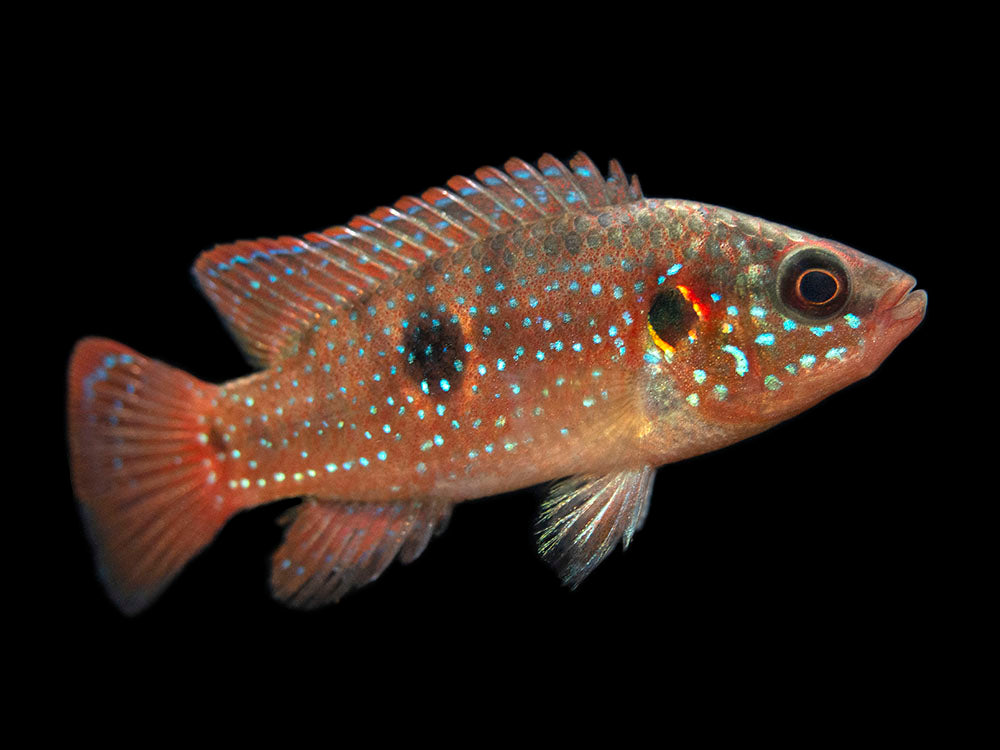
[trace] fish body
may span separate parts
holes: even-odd
[[[545,155],[536,168],[518,160],[462,178],[318,234],[220,246],[200,256],[194,275],[259,372],[221,385],[207,384],[108,340],[84,339],[69,365],[69,419],[73,479],[108,591],[126,613],[143,609],[235,512],[282,498],[304,496],[273,561],[274,595],[294,606],[320,606],[377,577],[393,559],[412,560],[444,525],[454,503],[558,479],[539,514],[540,551],[570,585],[577,585],[620,540],[627,545],[645,517],[656,467],[733,443],[782,421],[871,372],[922,319],[927,297],[907,274],[838,243],[718,207],[687,201],[646,198],[613,161],[607,180],[583,154],[566,164]]]

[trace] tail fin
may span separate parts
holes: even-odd
[[[234,510],[220,477],[210,427],[213,387],[162,363],[144,357],[112,340],[89,338],[79,341],[70,360],[68,380],[68,430],[73,484],[96,555],[99,573],[109,594],[120,609],[131,616],[148,606],[180,571],[186,563],[211,541]]]

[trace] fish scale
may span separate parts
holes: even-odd
[[[656,467],[733,443],[775,424],[872,371],[922,318],[926,297],[905,274],[849,247],[725,209],[688,201],[645,198],[614,161],[606,178],[580,153],[566,165],[546,154],[535,167],[518,159],[449,182],[319,233],[222,245],[200,256],[194,275],[259,373],[214,386],[104,339],[84,339],[70,363],[70,447],[74,480],[108,592],[125,613],[142,610],[235,512],[274,500],[303,495],[273,560],[274,595],[293,607],[319,607],[376,578],[393,559],[412,561],[444,526],[454,503],[566,477],[551,488],[539,519],[539,550],[569,585],[577,586],[620,540],[626,547],[646,516]]]

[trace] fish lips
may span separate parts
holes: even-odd
[[[894,285],[884,297],[878,313],[881,318],[887,322],[887,327],[902,338],[908,335],[922,322],[926,311],[928,297],[926,291],[914,288],[917,282],[914,277],[907,275]]]

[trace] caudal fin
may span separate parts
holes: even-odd
[[[100,576],[111,598],[125,614],[135,614],[150,604],[193,556],[209,543],[233,511],[228,492],[223,487],[210,435],[211,393],[215,388],[177,369],[142,356],[115,341],[91,338],[79,341],[71,357],[68,378],[68,423],[72,480],[95,551]]]

